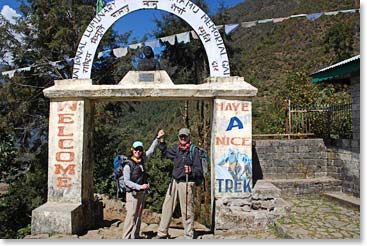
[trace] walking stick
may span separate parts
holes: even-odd
[[[186,203],[185,206],[186,204],[186,217],[185,215],[186,218],[185,219],[187,220],[188,215],[187,217],[188,203],[188,173],[186,173],[186,201],[185,199]]]
[[[143,208],[144,201],[145,199],[145,195],[147,191],[146,189],[143,194],[142,201],[139,208],[138,213],[138,215],[135,222],[135,227],[136,227],[139,220],[141,216]]]

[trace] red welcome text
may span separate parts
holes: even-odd
[[[72,187],[72,183],[76,172],[75,171],[76,164],[75,163],[75,159],[74,142],[75,144],[74,134],[73,130],[69,129],[74,129],[75,119],[75,113],[78,108],[78,102],[75,101],[71,102],[58,102],[57,117],[58,117],[57,126],[58,131],[57,134],[57,146],[55,158],[56,164],[54,164],[55,169],[54,173],[56,176],[56,186],[59,188],[68,188]]]

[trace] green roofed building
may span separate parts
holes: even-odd
[[[352,193],[355,195],[359,196],[360,192],[359,188],[360,178],[360,104],[360,54],[351,58],[322,69],[312,74],[311,73],[312,83],[322,83],[326,82],[329,83],[350,82],[350,89],[352,100],[352,127],[353,135],[352,139],[343,139],[338,142],[333,152],[338,156],[342,156],[343,168],[343,181],[342,188],[344,192]]]
[[[311,73],[312,81],[313,83],[317,83],[326,81],[331,82],[335,82],[340,79],[350,79],[358,77],[358,81],[359,80],[360,72],[360,55],[351,58],[330,66],[322,69],[312,74]]]

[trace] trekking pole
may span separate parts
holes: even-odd
[[[187,220],[188,215],[187,217],[188,205],[188,173],[186,173],[186,201],[185,199],[186,205],[185,203],[186,207],[186,212],[185,210],[186,213],[186,217],[185,215],[186,218],[185,219]]]
[[[135,227],[136,227],[139,220],[141,216],[143,208],[145,197],[145,195],[147,191],[148,190],[144,190],[144,191],[141,204],[140,205],[138,212],[138,215],[135,222]]]

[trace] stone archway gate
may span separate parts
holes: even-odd
[[[225,199],[248,198],[252,187],[252,155],[251,151],[252,135],[252,97],[256,96],[257,89],[244,81],[243,78],[230,76],[228,57],[221,37],[215,25],[201,9],[189,0],[117,0],[108,3],[89,24],[80,42],[74,61],[73,79],[55,81],[55,85],[44,90],[44,95],[50,99],[48,175],[48,195],[47,202],[32,212],[32,234],[56,233],[69,234],[76,234],[86,230],[102,220],[102,207],[93,200],[93,116],[94,102],[103,100],[114,101],[184,100],[210,100],[212,104],[211,165],[212,193],[212,204],[217,206],[215,220],[223,223],[225,216],[219,209]],[[109,27],[120,18],[129,13],[143,9],[160,9],[174,14],[185,20],[198,34],[205,48],[208,58],[211,76],[199,85],[174,85],[165,71],[140,72],[136,71],[129,72],[118,85],[94,85],[90,79],[92,63],[98,44]],[[220,229],[220,224],[215,224],[216,228]]]

